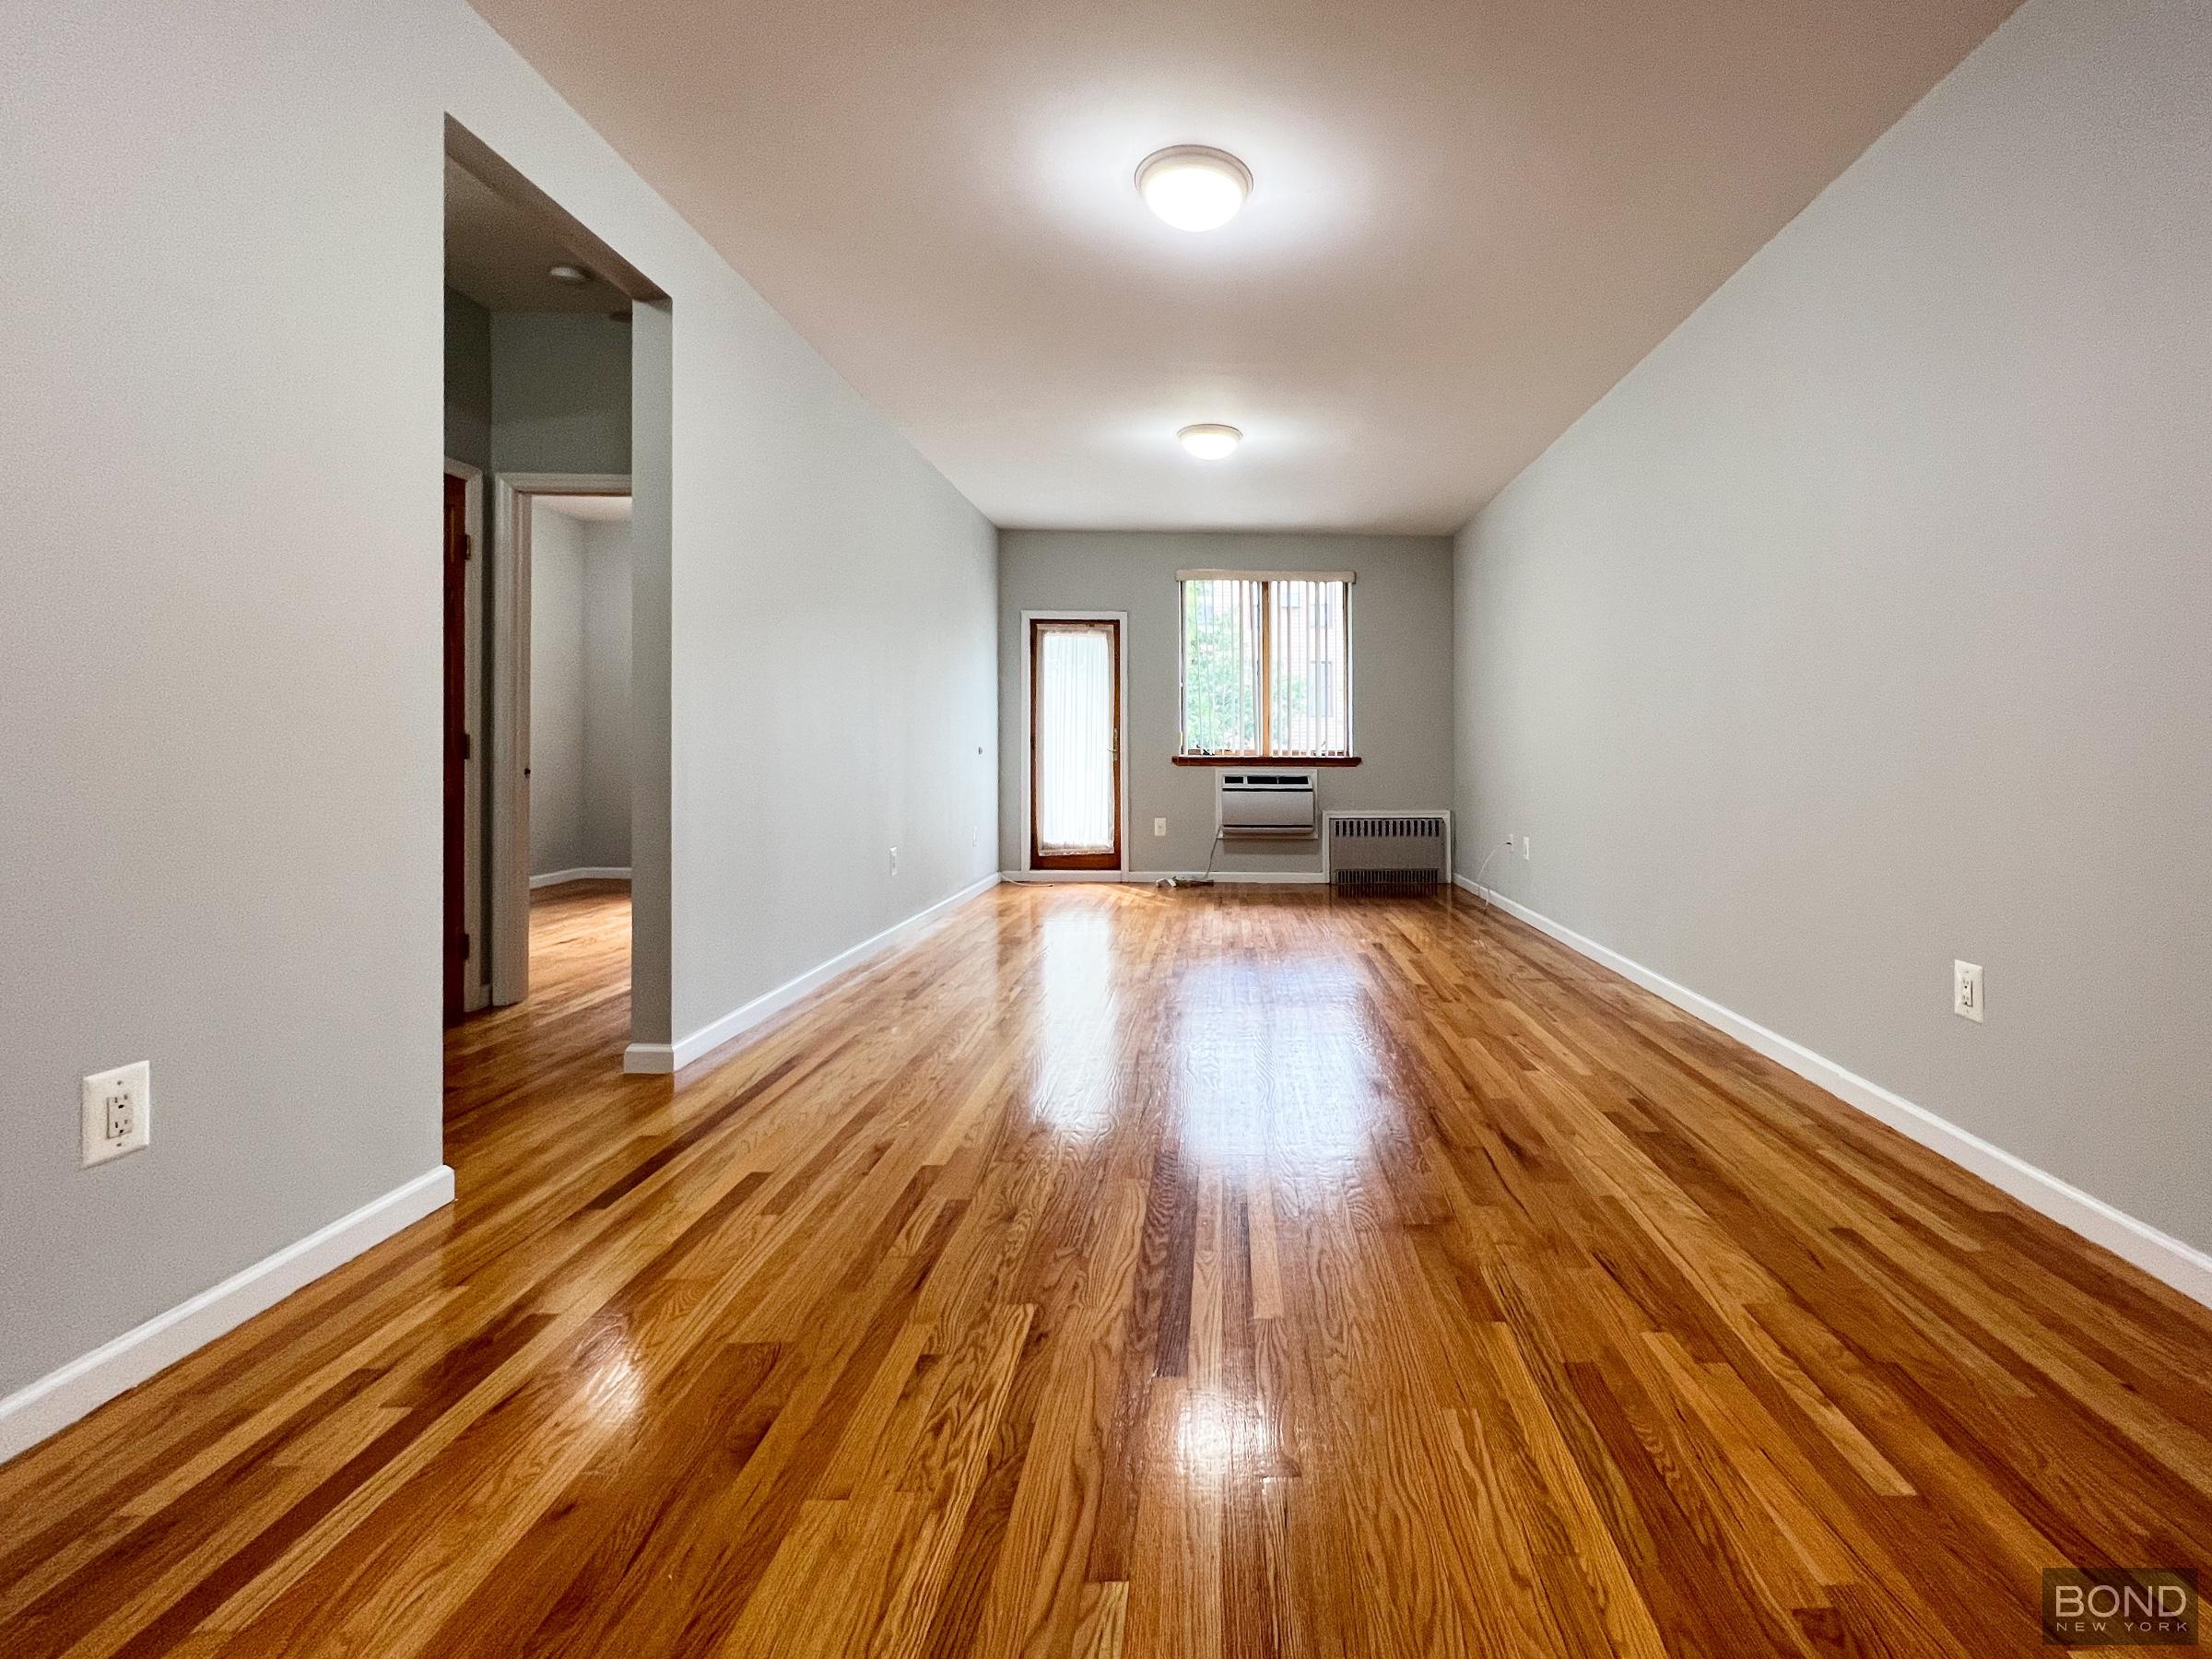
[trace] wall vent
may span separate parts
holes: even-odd
[[[1343,889],[1399,891],[1430,890],[1448,882],[1451,865],[1451,814],[1447,812],[1330,812],[1325,816],[1324,868],[1331,885]]]

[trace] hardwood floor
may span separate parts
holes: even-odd
[[[1465,899],[1347,900],[1301,888],[1169,891],[1100,886],[997,888],[920,944],[794,1012],[732,1058],[677,1080],[622,1077],[628,919],[618,893],[557,888],[534,905],[537,994],[450,1032],[449,1153],[459,1202],[0,1471],[0,1653],[29,1653],[1297,1656],[2040,1653],[2040,1573],[2065,1562],[2199,1567],[2212,1555],[2212,1315],[1643,993]]]

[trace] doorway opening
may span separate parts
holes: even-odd
[[[1125,869],[1127,794],[1124,773],[1123,735],[1125,724],[1125,618],[1117,613],[1024,614],[1024,722],[1030,748],[1023,792],[1027,866],[1031,871],[1115,873]]]
[[[588,882],[598,936],[645,937],[657,982],[665,979],[665,779],[632,763],[641,734],[665,733],[665,703],[631,673],[634,640],[644,637],[652,661],[665,661],[665,605],[634,602],[665,594],[668,553],[666,420],[667,298],[628,261],[465,129],[448,121],[445,165],[445,1008],[448,1024],[531,998],[534,935],[565,911],[549,898]],[[634,497],[632,423],[641,366],[646,371],[644,478]],[[659,906],[641,924],[628,898],[635,879]],[[629,949],[630,1006],[639,1002],[640,951]],[[476,1033],[462,1047],[479,1053],[487,1038]]]
[[[494,1003],[520,1001],[527,993],[554,889],[590,885],[600,925],[618,909],[627,917],[632,877],[631,641],[634,559],[631,543],[632,503],[627,476],[517,474],[500,478],[503,546],[515,571],[514,656],[522,682],[501,685],[513,702],[510,728],[516,735],[502,828],[512,840],[509,854],[526,865],[528,900],[520,917],[502,911],[508,960],[524,969],[519,986],[495,982]]]

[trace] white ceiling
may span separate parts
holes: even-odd
[[[685,0],[475,0],[479,8],[763,294],[988,515],[1004,525],[1452,530],[1493,495],[2001,20],[2018,0],[956,0],[700,4]],[[1223,230],[1192,236],[1151,218],[1131,182],[1147,153],[1182,141],[1230,149],[1256,176],[1251,204]],[[1235,458],[1211,465],[1185,457],[1172,436],[1184,423],[1220,420],[1248,434]]]

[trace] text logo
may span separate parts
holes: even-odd
[[[2046,1570],[2042,1576],[2042,1626],[2046,1644],[2075,1646],[2195,1646],[2197,1642],[2197,1571],[2194,1569],[2071,1567]]]

